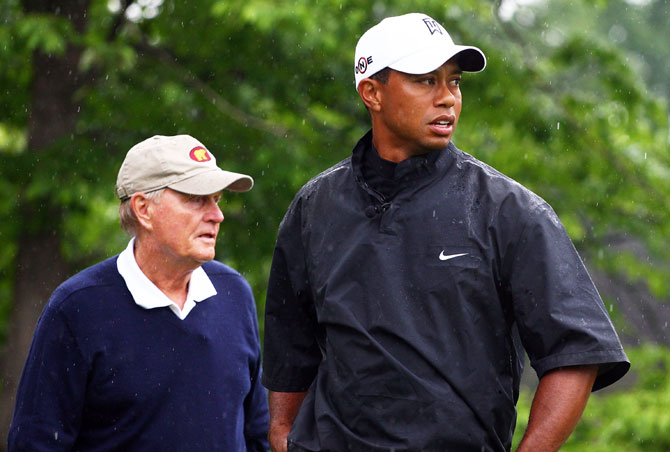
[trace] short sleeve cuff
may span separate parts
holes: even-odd
[[[531,363],[537,374],[540,379],[549,371],[562,367],[585,365],[600,365],[599,372],[594,384],[592,391],[596,391],[612,384],[624,376],[628,371],[630,367],[630,363],[623,349],[613,349],[600,351],[554,355],[546,357]]]
[[[315,373],[308,376],[301,375],[297,375],[292,378],[273,378],[264,371],[261,378],[262,385],[272,392],[306,392],[311,385],[315,377]]]

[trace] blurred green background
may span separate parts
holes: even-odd
[[[386,16],[423,11],[442,23],[457,43],[476,45],[486,53],[489,62],[485,72],[463,76],[464,108],[454,140],[457,146],[534,190],[555,208],[589,268],[634,365],[627,379],[591,399],[581,423],[562,451],[670,451],[670,252],[670,134],[668,101],[670,97],[670,3],[666,0],[464,0],[460,1],[248,0],[1,0],[0,5],[0,244],[0,433],[4,444],[13,406],[14,392],[37,317],[53,289],[72,273],[123,249],[127,241],[118,224],[114,182],[124,155],[132,145],[154,134],[190,133],[210,148],[223,168],[252,174],[257,186],[247,194],[226,194],[222,206],[225,216],[216,257],[238,269],[251,283],[257,302],[261,327],[266,283],[278,224],[297,189],[313,175],[348,156],[355,142],[369,127],[368,117],[353,86],[353,49],[362,32]],[[533,384],[531,379],[521,397],[516,442],[523,435]]]

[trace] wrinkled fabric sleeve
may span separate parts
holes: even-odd
[[[10,452],[43,450],[56,451],[70,450],[75,442],[80,428],[86,387],[88,366],[64,314],[50,303],[45,309],[39,319],[17,392],[15,410],[8,438],[8,448]]]
[[[519,240],[515,247],[509,277],[515,315],[523,345],[539,378],[552,369],[567,366],[597,364],[600,368],[593,390],[599,389],[615,382],[627,372],[630,365],[599,294],[574,246],[557,216],[548,204],[542,203],[532,210],[525,223]]]
[[[307,270],[303,242],[301,209],[302,201],[298,195],[289,208],[280,225],[270,273],[265,310],[265,325],[263,371],[263,384],[270,390],[280,392],[302,392],[308,389],[315,377],[322,357],[317,338],[319,327],[317,322]]]

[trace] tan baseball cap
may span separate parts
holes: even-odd
[[[184,193],[196,195],[206,195],[216,193],[224,189],[237,192],[244,192],[253,188],[253,179],[247,175],[223,170],[217,166],[215,157],[201,142],[188,135],[166,136],[156,135],[133,146],[128,152],[118,174],[116,186],[117,196],[123,201],[138,192],[149,193],[166,187]]]

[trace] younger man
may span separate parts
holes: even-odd
[[[387,18],[360,37],[354,59],[357,91],[371,115],[372,129],[355,146],[352,156],[313,179],[299,191],[280,225],[266,302],[264,385],[270,389],[270,440],[273,451],[414,451],[503,452],[511,449],[524,346],[540,379],[526,434],[517,452],[555,451],[566,440],[580,417],[591,390],[610,385],[627,371],[629,364],[599,296],[557,216],[542,199],[500,173],[457,148],[451,141],[462,107],[460,84],[462,71],[483,71],[486,61],[480,49],[455,45],[442,25],[422,13]]]

